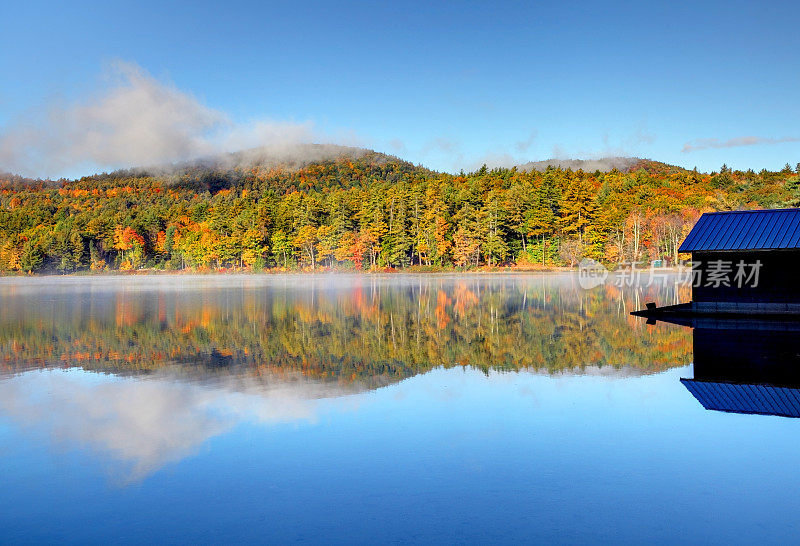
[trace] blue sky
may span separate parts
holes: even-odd
[[[260,122],[303,127],[313,139],[367,146],[440,170],[471,169],[485,161],[497,164],[560,157],[584,158],[611,155],[633,155],[711,171],[724,163],[737,168],[777,168],[800,161],[800,2],[767,2],[463,3],[291,2],[208,2],[174,3],[162,2],[5,2],[0,9],[5,31],[0,36],[0,130],[8,164],[28,121],[56,106],[64,111],[101,100],[108,87],[108,67],[120,62],[136,67],[155,82],[186,95],[236,125]],[[88,155],[50,167],[46,175],[77,174],[138,159]],[[37,134],[60,135],[39,119]]]

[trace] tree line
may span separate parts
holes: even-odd
[[[163,176],[127,170],[72,180],[34,182],[0,176],[0,272],[63,272],[152,269],[167,270],[277,269],[281,270],[335,268],[362,270],[416,267],[423,268],[574,265],[586,256],[610,264],[656,260],[672,263],[679,261],[678,245],[704,211],[795,206],[800,202],[800,164],[777,171],[734,171],[724,165],[719,172],[703,173],[644,160],[629,171],[588,172],[549,168],[542,172],[483,168],[471,173],[441,174],[378,154],[368,154],[357,159],[340,158],[294,169],[276,167],[190,168]]]

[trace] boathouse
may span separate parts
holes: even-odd
[[[693,312],[765,314],[800,313],[800,209],[776,209],[771,210],[719,212],[703,214],[680,247],[678,252],[691,253],[693,270],[692,294]]]

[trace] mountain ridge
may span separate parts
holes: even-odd
[[[605,157],[589,159],[573,159],[555,158],[539,161],[533,161],[515,166],[517,169],[525,172],[536,171],[542,172],[551,167],[574,171],[581,170],[585,172],[610,172],[614,170],[627,173],[643,169],[649,172],[659,172],[663,171],[676,172],[685,172],[689,170],[682,167],[661,162],[646,158],[618,156]]]
[[[262,147],[218,154],[174,163],[169,165],[139,166],[95,173],[72,179],[56,179],[27,177],[13,173],[0,171],[0,183],[7,186],[30,185],[54,186],[65,182],[120,178],[197,176],[203,173],[256,169],[273,169],[279,171],[297,172],[312,166],[329,164],[347,160],[361,161],[370,166],[383,166],[395,164],[406,170],[412,170],[427,174],[439,173],[420,164],[415,164],[398,156],[367,148],[329,144],[288,144],[284,146]],[[557,158],[521,163],[510,168],[525,172],[536,171],[542,172],[550,168],[589,172],[608,172],[615,170],[626,173],[642,169],[652,172],[687,172],[685,168],[649,159],[636,157],[611,156],[591,159]]]

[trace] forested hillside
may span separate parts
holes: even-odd
[[[122,171],[74,180],[32,181],[12,176],[0,176],[0,272],[68,272],[116,269],[316,269],[321,267],[367,269],[419,266],[450,267],[572,265],[587,256],[610,264],[658,259],[674,264],[679,243],[703,211],[796,206],[800,201],[800,165],[777,172],[732,171],[725,166],[709,175],[647,160],[633,161],[625,171],[593,172],[549,167],[544,170],[496,169],[456,175],[436,173],[389,156],[364,150],[351,154],[338,153],[309,162],[224,161],[183,166],[168,172]]]

